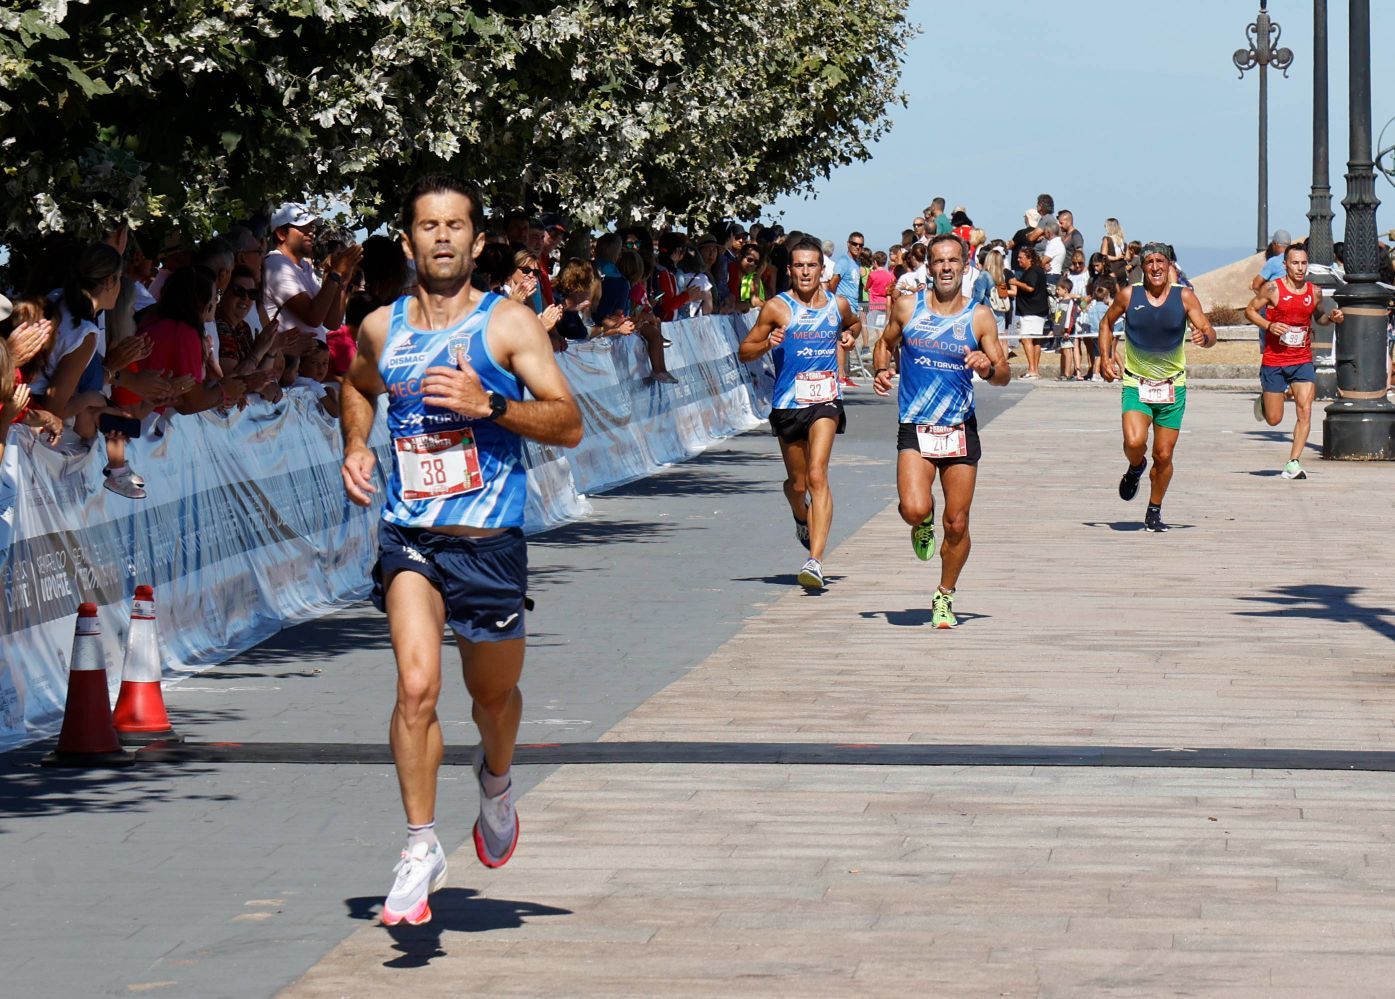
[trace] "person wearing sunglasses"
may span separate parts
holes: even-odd
[[[512,300],[530,307],[539,317],[553,344],[556,353],[566,349],[565,341],[555,330],[562,316],[563,309],[555,303],[544,303],[541,287],[542,271],[535,256],[526,249],[515,252],[514,260],[515,269],[501,290]]]
[[[227,376],[243,376],[255,371],[271,371],[277,346],[280,339],[275,324],[263,327],[259,333],[254,333],[247,317],[254,312],[260,293],[255,276],[249,268],[239,265],[233,269],[227,289],[216,307],[215,320],[218,336],[220,367]]]
[[[846,299],[853,312],[857,313],[861,299],[862,281],[861,256],[865,247],[865,239],[862,233],[854,231],[848,236],[845,253],[833,257],[833,275],[829,278],[827,290],[830,294],[836,294]],[[855,388],[859,386],[848,375],[846,350],[839,346],[837,355],[839,383],[843,388]]]

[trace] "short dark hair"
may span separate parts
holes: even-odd
[[[960,250],[961,261],[968,263],[968,253],[964,241],[957,235],[953,233],[944,233],[931,238],[927,245],[927,258],[928,260],[936,245],[948,242],[957,246]]]
[[[214,279],[205,269],[191,266],[177,270],[164,282],[154,313],[160,318],[176,320],[203,333],[204,313],[215,294]]]
[[[864,236],[861,232],[854,231],[848,234],[847,240],[849,241],[855,238],[862,239],[866,240]]]
[[[473,233],[477,235],[485,231],[486,225],[482,195],[477,184],[449,174],[441,173],[423,176],[414,183],[403,199],[400,215],[400,222],[404,232],[410,232],[415,222],[417,200],[423,197],[437,194],[456,193],[468,198],[471,206],[470,217]]]
[[[1285,249],[1283,257],[1286,262],[1290,253],[1297,251],[1307,254],[1307,248],[1305,244],[1301,243],[1290,243]]]
[[[813,237],[808,235],[803,235],[787,248],[790,262],[793,263],[793,257],[796,252],[803,251],[814,251],[818,253],[822,263],[823,258],[823,249],[821,243]]]

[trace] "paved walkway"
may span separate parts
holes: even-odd
[[[490,873],[459,851],[429,927],[392,931],[365,924],[285,993],[291,996],[488,993],[644,995],[792,994],[1133,995],[1179,994],[1386,995],[1395,972],[1395,775],[1302,770],[997,767],[646,765],[565,766],[522,800],[523,843],[508,868]],[[706,659],[614,725],[604,740],[853,743],[1388,749],[1395,740],[1395,570],[1388,541],[1395,505],[1395,469],[1311,461],[1312,480],[1290,484],[1276,476],[1287,450],[1279,434],[1253,423],[1245,394],[1194,392],[1166,513],[1175,530],[1162,537],[1138,531],[1143,502],[1120,503],[1117,397],[1113,390],[1043,384],[986,428],[971,560],[957,600],[963,626],[952,634],[929,631],[927,601],[938,571],[916,562],[893,506],[876,515],[826,560],[833,584],[823,596],[804,596],[784,574],[769,578],[777,599]],[[349,906],[367,924],[379,897],[363,895]]]

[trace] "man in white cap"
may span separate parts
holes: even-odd
[[[295,329],[312,335],[322,342],[326,340],[328,328],[338,328],[341,324],[350,281],[362,257],[362,248],[354,243],[330,258],[323,285],[316,274],[311,257],[319,219],[302,204],[287,202],[274,212],[271,219],[273,251],[266,256],[264,264],[263,296],[269,316],[283,329]]]

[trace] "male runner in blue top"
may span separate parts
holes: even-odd
[[[933,557],[935,542],[932,486],[938,470],[945,501],[941,580],[932,602],[932,626],[944,630],[958,625],[953,610],[954,588],[971,549],[968,525],[981,449],[974,406],[973,374],[999,387],[1009,382],[1011,373],[991,308],[963,296],[961,283],[968,250],[956,234],[944,234],[930,239],[928,269],[933,284],[929,290],[898,297],[884,333],[874,349],[874,390],[885,397],[892,389],[891,357],[899,347],[899,414],[897,479],[900,515],[910,525],[913,550],[922,561]]]
[[[403,246],[418,270],[416,291],[366,316],[342,391],[343,481],[349,500],[366,507],[374,501],[375,455],[367,445],[378,396],[386,393],[394,457],[379,528],[379,560],[374,570],[374,602],[386,611],[397,665],[397,694],[390,724],[390,740],[408,825],[408,840],[381,915],[384,925],[430,921],[429,893],[445,883],[446,861],[434,829],[437,774],[444,750],[436,707],[441,687],[441,634],[448,623],[455,635],[481,741],[473,761],[482,803],[473,834],[478,859],[490,868],[506,864],[518,841],[518,820],[511,798],[510,768],[523,705],[518,683],[524,658],[527,562],[522,530],[527,481],[522,459],[522,438],[570,448],[582,440],[581,416],[538,318],[529,307],[474,288],[469,278],[485,240],[482,199],[474,184],[441,174],[420,179],[403,200]]]
[[[796,537],[811,553],[797,577],[801,585],[814,591],[823,588],[822,560],[832,522],[833,502],[828,480],[828,467],[835,435],[844,431],[846,421],[838,376],[837,349],[851,347],[861,327],[856,308],[843,295],[830,293],[821,284],[823,253],[819,241],[807,236],[795,241],[789,250],[791,289],[767,301],[739,350],[739,359],[745,363],[774,352],[776,379],[770,419],[773,434],[778,437],[787,474],[784,490],[796,523]]]

